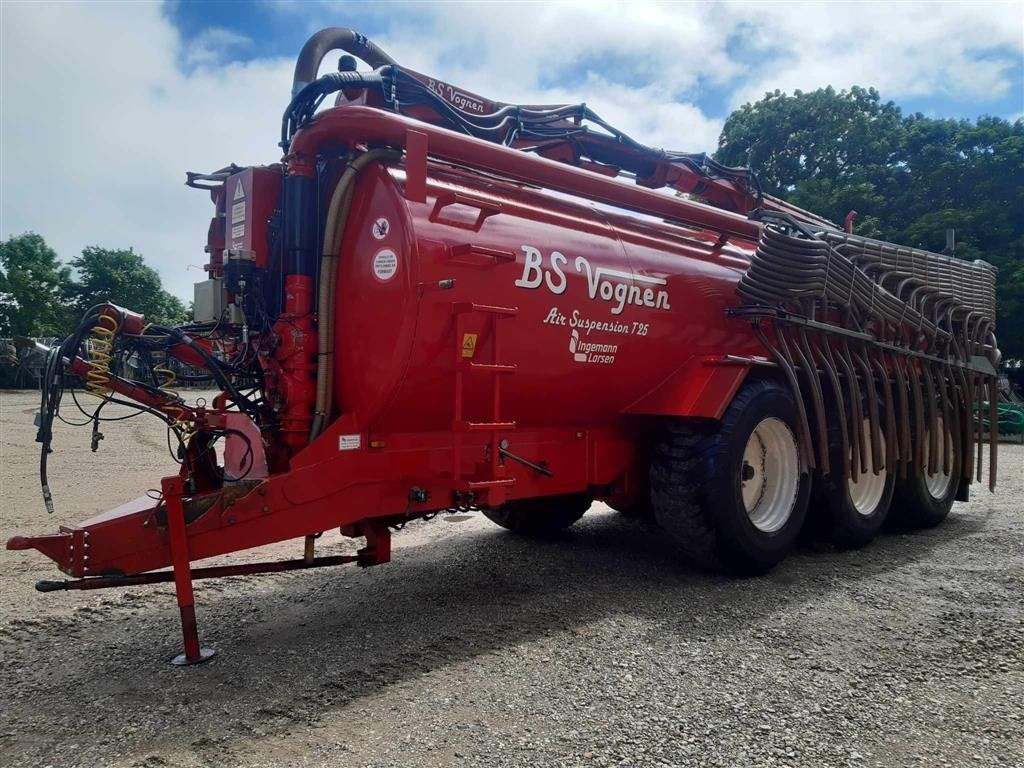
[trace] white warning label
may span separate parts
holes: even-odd
[[[339,440],[338,447],[339,451],[356,450],[360,448],[361,444],[361,436],[358,434],[350,434],[346,435],[339,435]]]
[[[247,206],[246,201],[242,201],[234,203],[231,209],[230,225],[230,235],[232,242],[229,247],[234,248],[241,247],[241,240],[245,237],[246,227]],[[239,188],[242,186],[239,181]]]
[[[245,191],[240,178],[236,182],[235,193],[234,191],[233,201],[241,200],[245,198]]]
[[[374,256],[372,264],[373,273],[376,279],[383,282],[388,281],[394,277],[398,269],[398,262],[396,253],[390,249],[382,249]]]

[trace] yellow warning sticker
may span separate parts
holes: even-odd
[[[478,334],[472,333],[464,333],[462,343],[461,350],[463,358],[472,358],[474,355],[478,337]]]

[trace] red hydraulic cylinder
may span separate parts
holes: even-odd
[[[279,368],[280,390],[283,395],[283,403],[279,415],[282,439],[291,454],[308,444],[315,398],[315,371],[316,335],[313,316],[313,278],[305,275],[294,274],[286,276],[284,310],[273,328],[279,340],[274,358]]]

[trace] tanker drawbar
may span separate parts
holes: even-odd
[[[113,303],[95,306],[47,356],[38,434],[44,506],[52,513],[63,493],[46,482],[54,427],[66,389],[83,388],[92,399],[74,400],[93,430],[94,451],[109,403],[144,411],[166,423],[177,469],[160,481],[160,491],[49,535],[13,537],[7,548],[37,550],[55,561],[68,580],[39,582],[40,592],[174,582],[186,646],[174,663],[195,664],[213,655],[199,644],[192,585],[196,579],[389,561],[391,533],[411,520],[473,510],[517,534],[541,536],[572,526],[597,499],[624,513],[653,518],[690,561],[736,573],[762,573],[785,557],[802,531],[846,548],[866,545],[891,515],[910,526],[936,526],[982,473],[983,442],[988,439],[990,489],[995,480],[997,413],[978,419],[982,403],[996,404],[995,270],[987,265],[866,238],[761,192],[754,172],[720,165],[704,155],[648,149],[581,105],[516,105],[496,102],[403,68],[357,32],[330,28],[314,35],[302,50],[280,131],[280,163],[187,175],[188,186],[208,191],[215,209],[207,233],[208,278],[196,285],[194,323],[165,328]],[[194,562],[290,539],[303,540],[301,558],[192,567]],[[354,556],[317,556],[315,539],[332,528],[367,542]],[[212,388],[217,395],[191,402],[174,392],[175,381]],[[317,77],[324,55],[343,49],[341,70]],[[354,56],[374,69],[359,72]]]

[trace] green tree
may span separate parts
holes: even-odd
[[[80,314],[96,304],[109,301],[145,315],[148,322],[164,325],[176,325],[184,321],[186,314],[185,308],[180,300],[163,289],[159,274],[145,263],[143,257],[132,249],[107,249],[93,246],[85,248],[80,256],[71,262],[79,278],[70,286],[69,296]]]
[[[790,96],[777,91],[734,112],[725,122],[715,159],[728,165],[747,165],[756,172],[764,190],[839,222],[849,210],[858,210],[857,233],[933,250],[944,247],[946,228],[957,230],[956,255],[966,259],[982,259],[998,266],[999,341],[1006,356],[1024,358],[1024,122],[983,116],[976,121],[928,118],[920,114],[904,116],[893,102],[882,102],[876,90],[855,87],[838,93],[832,87]]]
[[[901,119],[900,109],[892,103],[882,103],[877,90],[857,88],[837,93],[831,87],[808,93],[797,90],[792,97],[777,90],[755,104],[746,104],[729,116],[721,135],[716,159],[731,165],[746,165],[755,169],[765,192],[781,196],[793,191],[802,182],[813,180],[842,181],[858,184],[885,172],[898,157]]]
[[[55,251],[47,245],[40,235],[29,232],[0,242],[0,336],[59,336],[66,332],[70,319],[69,313],[63,300],[70,277],[70,270],[61,264]]]

